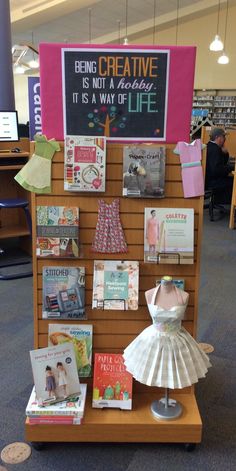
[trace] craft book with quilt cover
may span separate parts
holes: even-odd
[[[30,355],[36,394],[37,399],[40,405],[50,404],[59,400],[65,399],[73,394],[80,394],[80,385],[74,350],[72,343],[67,343],[62,345],[34,350],[30,351]]]
[[[150,208],[145,208],[144,225],[144,261],[149,263],[172,264],[194,264],[194,209],[178,208],[162,208],[152,207]]]
[[[92,308],[99,309],[128,310],[138,310],[139,277],[139,263],[136,261],[96,260],[94,262],[93,293]]]
[[[94,362],[93,398],[92,403],[93,408],[100,408],[111,407],[129,410],[132,408],[132,376],[126,369],[122,354],[97,353],[96,352]]]
[[[60,323],[61,324],[49,324],[48,329],[48,342],[49,346],[56,345],[65,344],[69,342],[73,344],[79,377],[87,377],[91,376],[92,348],[92,338],[93,326],[84,324],[79,325],[73,324],[68,325]]]
[[[67,416],[71,417],[82,418],[84,414],[85,403],[86,399],[87,388],[87,384],[80,384],[80,388],[81,392],[77,395],[71,396],[67,399],[60,401],[56,403],[44,406],[45,405],[39,405],[36,395],[35,387],[33,387],[26,409],[26,416],[38,418],[36,417],[62,417]]]
[[[53,206],[37,206],[36,211],[36,255],[39,257],[64,258],[78,258],[79,254],[79,207]]]
[[[43,319],[49,318],[64,319],[85,319],[85,267],[76,267],[78,268],[63,266],[48,266],[43,268],[42,272],[43,288],[43,306],[42,315]]]
[[[67,135],[65,138],[64,161],[64,190],[83,192],[105,192],[106,161],[106,137],[75,136]]]
[[[138,146],[125,146],[123,153],[123,196],[143,198],[164,198],[165,172],[165,147],[155,146],[136,145]]]

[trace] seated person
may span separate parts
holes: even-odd
[[[233,164],[229,164],[229,154],[224,146],[226,138],[225,131],[221,128],[213,128],[210,133],[210,140],[207,144],[206,166],[205,189],[216,189],[216,196],[215,203],[230,204],[231,202],[233,182],[233,178],[229,175],[234,168]]]

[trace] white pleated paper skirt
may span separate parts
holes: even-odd
[[[124,351],[123,355],[126,368],[133,376],[137,381],[150,386],[165,387],[173,389],[178,388],[182,389],[195,383],[201,378],[205,377],[208,369],[211,365],[207,355],[201,350],[196,342],[188,332],[182,327],[177,332],[173,333],[160,332],[152,325],[144,330]]]

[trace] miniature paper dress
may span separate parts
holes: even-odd
[[[187,305],[182,303],[167,309],[155,304],[156,296],[161,285],[158,285],[154,291],[151,301],[148,307],[153,323],[139,334],[124,351],[123,357],[126,368],[133,376],[136,380],[147,385],[174,389],[187,387],[197,382],[199,378],[205,377],[208,369],[211,365],[207,356],[200,348],[196,342],[181,324]],[[181,291],[174,287],[178,298]]]
[[[123,253],[127,252],[127,246],[124,235],[122,227],[120,220],[119,211],[119,199],[115,199],[111,204],[107,204],[104,200],[98,200],[99,207],[98,214],[98,218],[94,240],[92,246],[92,251],[102,253]]]
[[[178,142],[176,148],[174,149],[174,153],[180,156],[182,179],[184,195],[185,198],[195,197],[204,195],[204,180],[202,167],[201,163],[202,155],[202,151],[201,153],[203,147],[200,139],[197,139],[190,144],[183,142]]]
[[[35,135],[35,151],[33,155],[27,163],[17,174],[14,178],[19,184],[27,190],[32,192],[39,193],[51,193],[51,162],[55,152],[60,150],[59,143],[53,139],[48,141],[44,135]]]

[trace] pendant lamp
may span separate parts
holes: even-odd
[[[126,37],[124,39],[123,45],[127,45],[129,44],[128,39],[127,31],[128,25],[128,0],[126,0],[125,3],[125,29]]]
[[[217,62],[222,65],[225,65],[229,63],[229,58],[225,52],[225,48],[222,53],[218,59]],[[226,49],[226,36],[227,32],[228,14],[228,0],[227,0],[226,7],[226,13],[225,26],[224,43]]]
[[[218,5],[217,25],[217,32],[214,39],[211,43],[209,47],[210,50],[215,52],[220,51],[222,51],[224,47],[223,43],[219,35],[219,24],[220,6],[220,0],[219,0]]]

